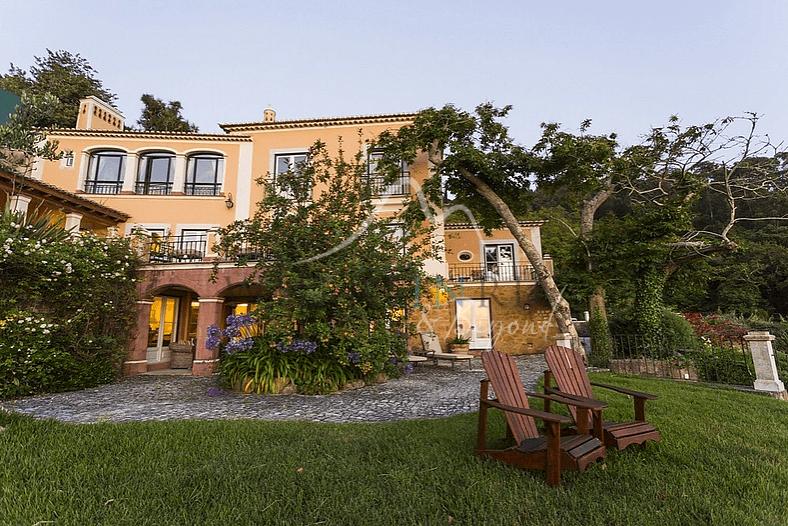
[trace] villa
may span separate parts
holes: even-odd
[[[358,142],[362,148],[384,130],[394,130],[410,123],[416,114],[398,114],[291,120],[278,120],[273,109],[266,109],[260,121],[220,124],[223,134],[126,131],[124,117],[114,108],[93,96],[82,100],[76,128],[51,131],[50,136],[67,155],[57,161],[38,160],[31,175],[19,186],[10,175],[0,173],[0,185],[18,210],[31,211],[40,206],[63,214],[67,229],[92,231],[105,235],[132,236],[144,262],[136,328],[128,343],[123,373],[130,375],[171,367],[170,345],[182,341],[194,342],[193,375],[205,375],[215,371],[219,356],[205,346],[205,331],[210,324],[222,326],[227,315],[248,313],[259,291],[244,282],[250,270],[231,261],[218,261],[218,280],[208,279],[219,256],[213,251],[217,228],[251,217],[265,189],[254,181],[261,177],[275,178],[307,160],[309,148],[319,139],[335,154],[341,147],[352,152]],[[443,342],[457,335],[470,338],[471,349],[480,351],[494,348],[513,354],[538,353],[553,342],[557,331],[549,306],[538,290],[531,265],[507,229],[486,236],[471,223],[445,223],[439,217],[432,241],[443,248],[444,258],[426,261],[425,272],[437,278],[437,287],[414,287],[413,320],[420,331],[435,332]],[[394,214],[431,174],[426,155],[403,167],[399,180],[383,182],[375,172],[376,151],[367,150],[368,174],[376,194],[374,203],[379,214]],[[540,221],[520,224],[535,245],[540,248]],[[549,269],[553,262],[545,255]]]

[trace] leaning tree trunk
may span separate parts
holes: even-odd
[[[613,191],[608,188],[584,200],[581,205],[580,220],[580,234],[582,241],[586,247],[586,269],[591,277],[593,276],[594,266],[590,251],[587,244],[591,237],[594,225],[595,214],[599,207],[612,195]],[[607,325],[607,321],[604,292],[604,286],[598,283],[589,295],[588,301],[588,305],[590,316],[601,315],[605,325]]]
[[[551,306],[556,323],[560,331],[571,335],[572,347],[584,355],[584,351],[580,343],[578,334],[572,322],[571,311],[568,303],[563,297],[545,263],[541,253],[521,229],[518,221],[506,203],[482,180],[463,168],[461,172],[464,177],[475,186],[477,192],[485,198],[502,218],[504,223],[513,235],[533,266],[536,277],[546,296]]]

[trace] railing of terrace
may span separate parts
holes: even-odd
[[[148,262],[155,264],[200,262],[206,259],[208,239],[203,235],[182,235],[182,236],[150,238],[146,243],[146,252],[148,256]],[[250,262],[271,259],[261,247],[241,246],[226,260],[234,261],[243,260]]]
[[[519,265],[503,263],[485,263],[481,264],[455,264],[449,265],[449,280],[455,282],[469,283],[476,282],[506,282],[535,281],[535,277],[534,270],[532,265]]]
[[[742,338],[725,339],[712,342],[698,339],[690,345],[686,343],[677,344],[666,339],[650,339],[640,335],[614,335],[612,354],[609,358],[604,360],[613,372],[636,375],[748,386],[752,386],[755,379],[753,363],[747,344]],[[599,349],[593,349],[589,358],[590,363],[602,365],[599,355],[595,356]]]
[[[207,243],[206,235],[186,235],[184,236],[179,236],[159,238],[153,238],[148,241],[149,251],[149,263],[167,263],[180,262],[201,261],[205,258]]]

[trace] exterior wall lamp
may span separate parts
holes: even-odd
[[[227,197],[227,199],[225,201],[226,208],[229,209],[233,208],[234,204],[232,197],[232,194],[228,192]]]

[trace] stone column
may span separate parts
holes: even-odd
[[[128,153],[126,157],[125,164],[124,177],[120,194],[134,194],[136,190],[137,175],[139,159],[139,155],[134,153]]]
[[[137,305],[138,311],[136,325],[131,337],[127,343],[127,358],[123,365],[123,369],[122,374],[126,376],[135,375],[147,372],[147,357],[148,335],[150,324],[150,313],[153,300],[138,300]]]
[[[12,211],[19,212],[26,216],[28,211],[29,205],[31,201],[31,197],[20,195],[15,195],[11,197],[11,201],[10,208]]]
[[[74,212],[65,214],[65,230],[70,232],[73,235],[77,235],[80,233],[80,229],[81,221],[84,215]]]
[[[555,345],[563,347],[572,348],[572,338],[571,334],[567,333],[560,333],[553,337],[556,342]]]
[[[771,342],[776,338],[767,331],[751,331],[743,337],[749,344],[750,351],[752,356],[756,375],[756,379],[754,385],[755,390],[766,392],[772,396],[779,399],[788,400],[788,394],[783,383],[778,377],[777,369]]]
[[[186,156],[180,152],[175,158],[173,173],[173,185],[171,195],[184,195],[184,191],[186,178],[187,164]]]
[[[196,348],[192,371],[193,376],[203,376],[213,374],[216,370],[218,366],[218,349],[208,349],[206,346],[206,331],[208,326],[213,325],[222,326],[222,311],[224,298],[216,297],[210,297],[208,298],[199,298],[200,307],[198,316]]]

